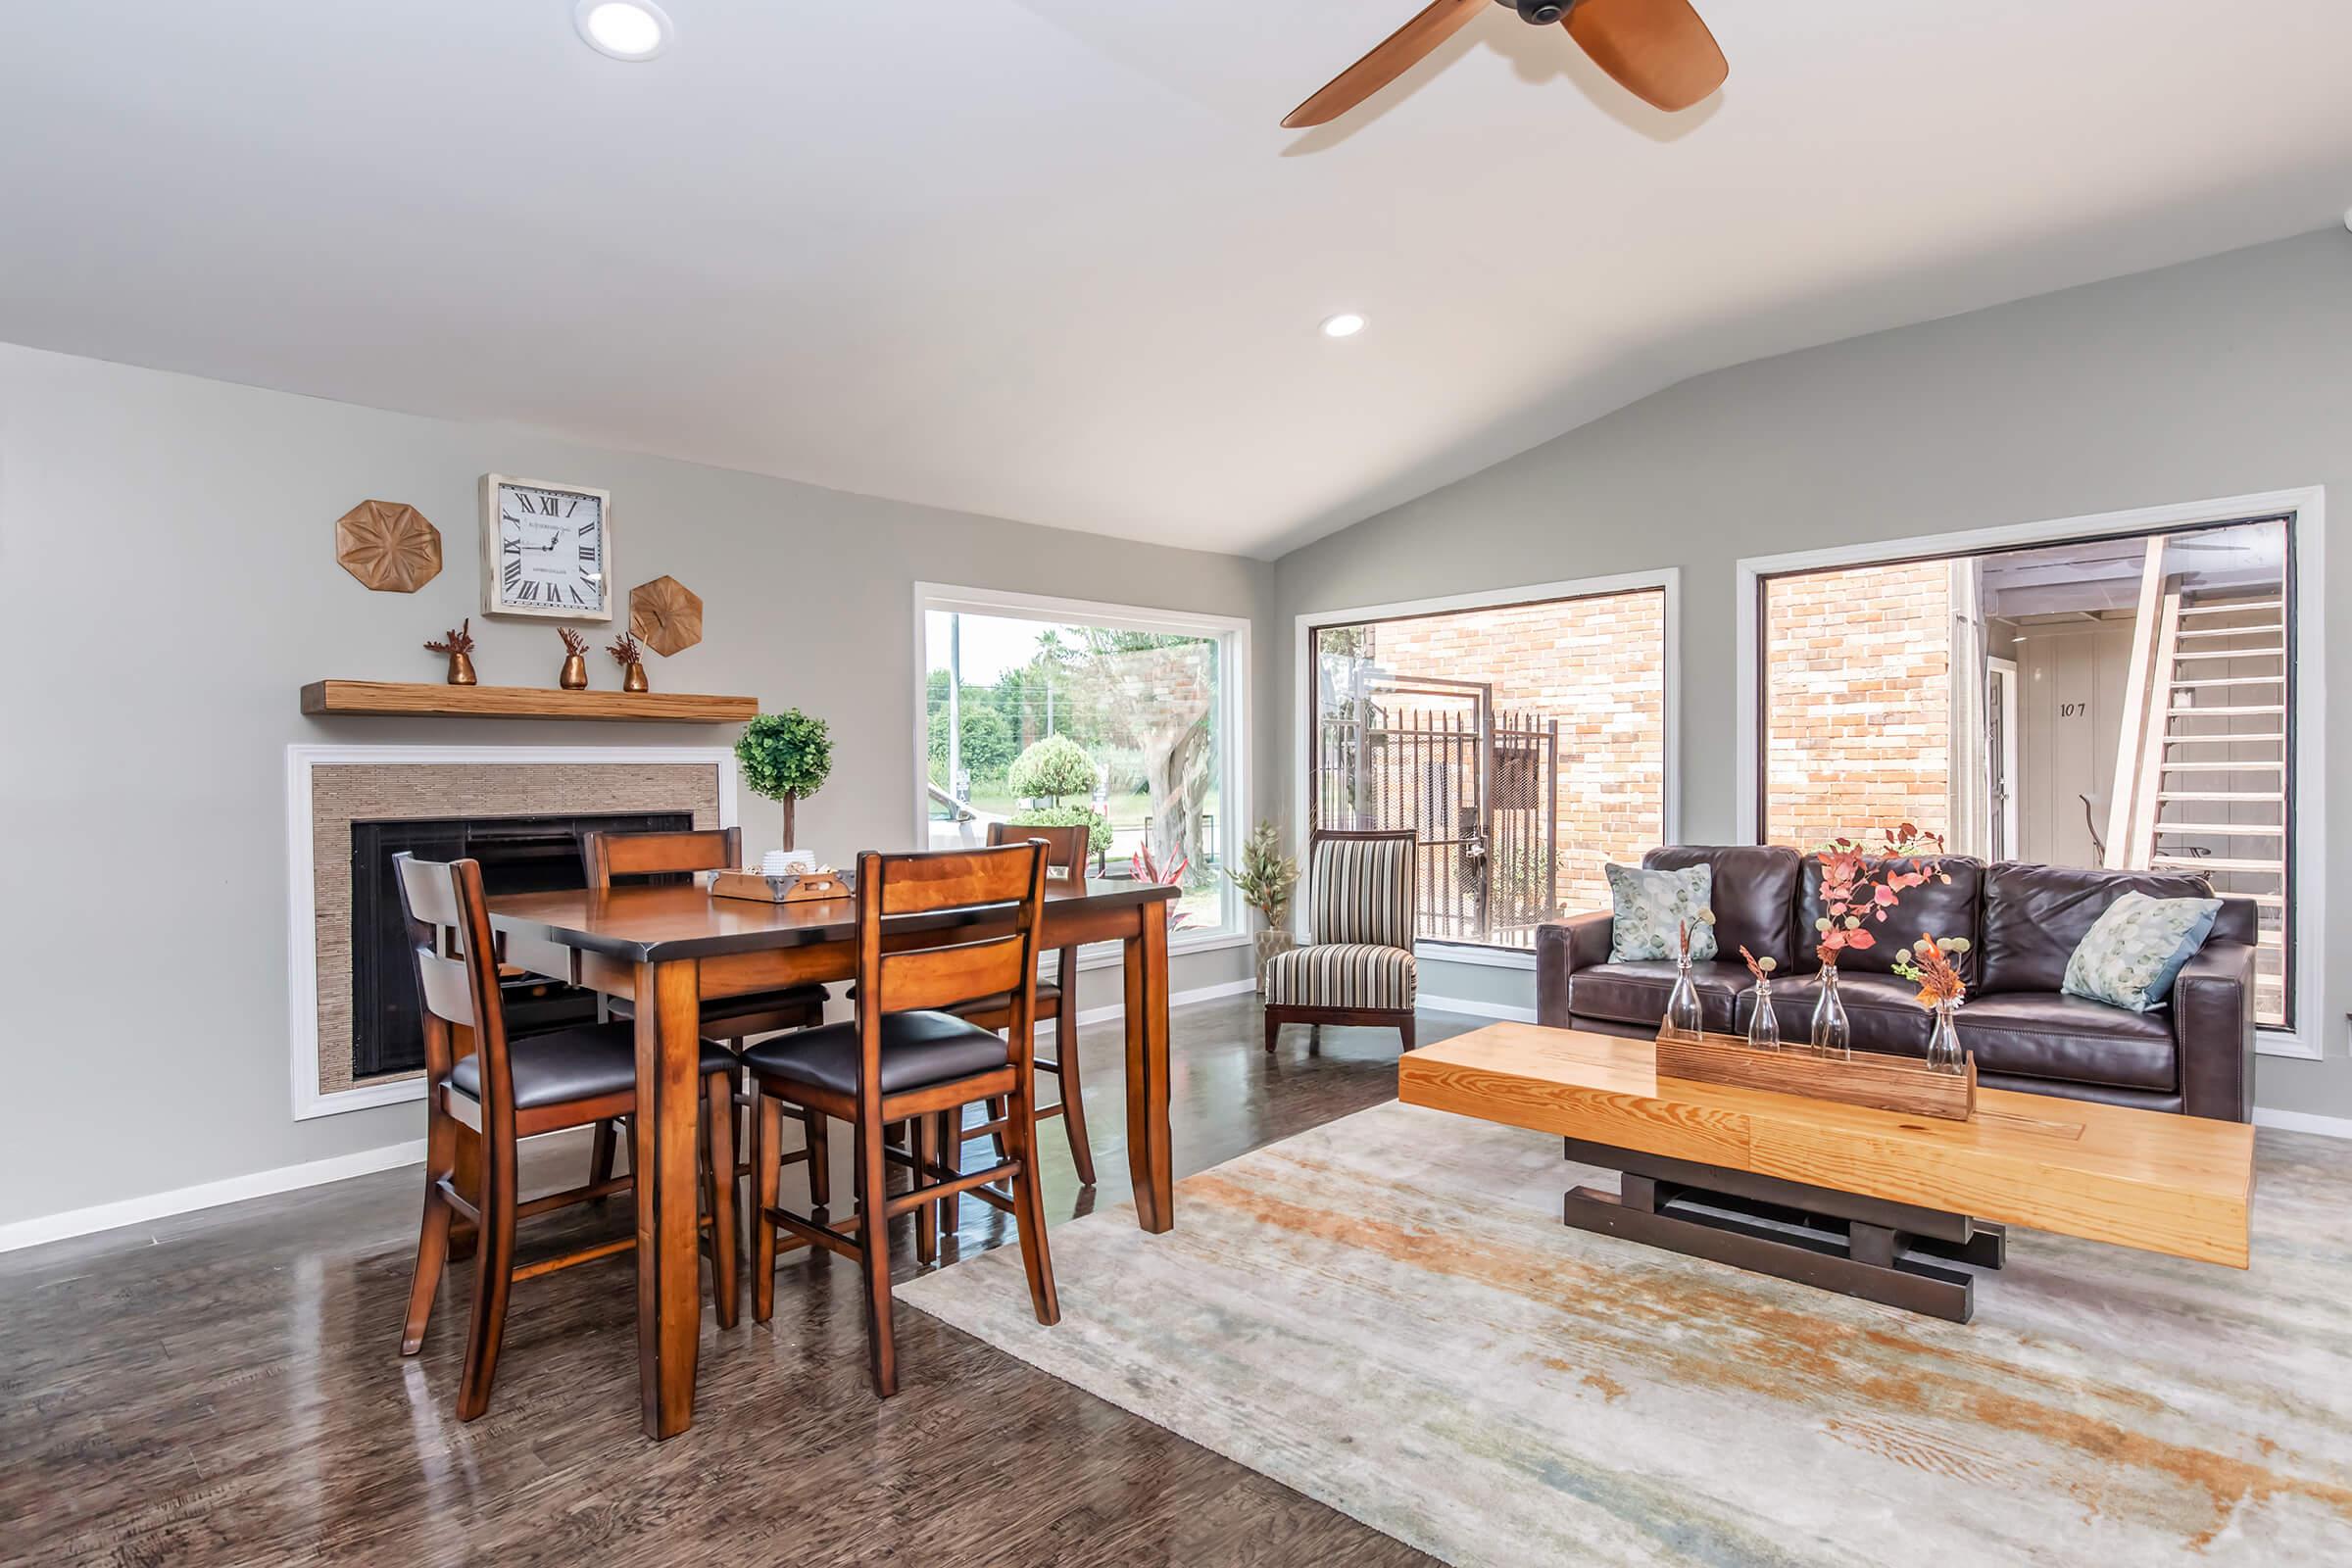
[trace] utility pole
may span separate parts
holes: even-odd
[[[948,697],[947,785],[950,795],[959,801],[966,799],[961,784],[960,744],[960,614],[951,612],[950,683]]]

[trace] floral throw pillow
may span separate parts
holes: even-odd
[[[2062,983],[2063,993],[2142,1012],[2167,1002],[2179,970],[2204,946],[2222,906],[2219,899],[2155,899],[2137,891],[2125,894],[2104,911],[2072,954]]]
[[[1711,866],[1702,863],[1679,870],[1641,869],[1611,863],[1604,867],[1612,898],[1612,962],[1671,958],[1678,955],[1680,925],[1687,920],[1690,927],[1690,956],[1695,961],[1710,959],[1717,954],[1714,926],[1700,915],[1708,909],[1711,893]]]

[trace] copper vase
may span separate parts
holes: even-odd
[[[447,683],[454,686],[472,686],[477,684],[477,676],[469,655],[463,652],[452,652],[449,657]]]
[[[639,662],[630,662],[625,665],[622,691],[630,693],[644,693],[649,691],[650,687],[643,664]]]
[[[588,689],[589,680],[585,658],[580,655],[574,654],[567,657],[563,664],[559,679],[559,685],[563,690],[575,691]]]

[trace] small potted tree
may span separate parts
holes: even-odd
[[[1108,850],[1109,838],[1108,820],[1089,804],[1100,777],[1096,762],[1078,743],[1057,734],[1039,741],[1024,750],[1012,762],[1005,779],[1008,791],[1018,799],[1045,802],[1011,813],[1007,819],[1013,825],[1088,826],[1090,851],[1099,858]],[[1076,796],[1080,804],[1063,806],[1063,797]]]
[[[795,848],[795,805],[799,799],[814,795],[826,781],[832,761],[828,725],[794,709],[777,713],[760,715],[749,722],[735,747],[746,784],[756,793],[782,806],[782,849]]]
[[[1280,830],[1270,821],[1260,821],[1244,847],[1238,867],[1224,866],[1224,873],[1242,895],[1246,903],[1261,914],[1267,928],[1255,934],[1255,975],[1257,992],[1263,995],[1267,967],[1272,957],[1296,946],[1296,936],[1286,927],[1289,903],[1299,873],[1298,861],[1283,854]]]

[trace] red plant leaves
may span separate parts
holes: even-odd
[[[1824,964],[1835,964],[1838,951],[1875,948],[1877,941],[1864,922],[1885,923],[1904,892],[1934,880],[1950,883],[1937,858],[1944,845],[1941,835],[1927,832],[1908,820],[1882,831],[1883,845],[1874,853],[1856,838],[1833,838],[1818,854],[1822,876],[1820,893],[1828,917],[1816,927],[1822,932],[1816,955]]]

